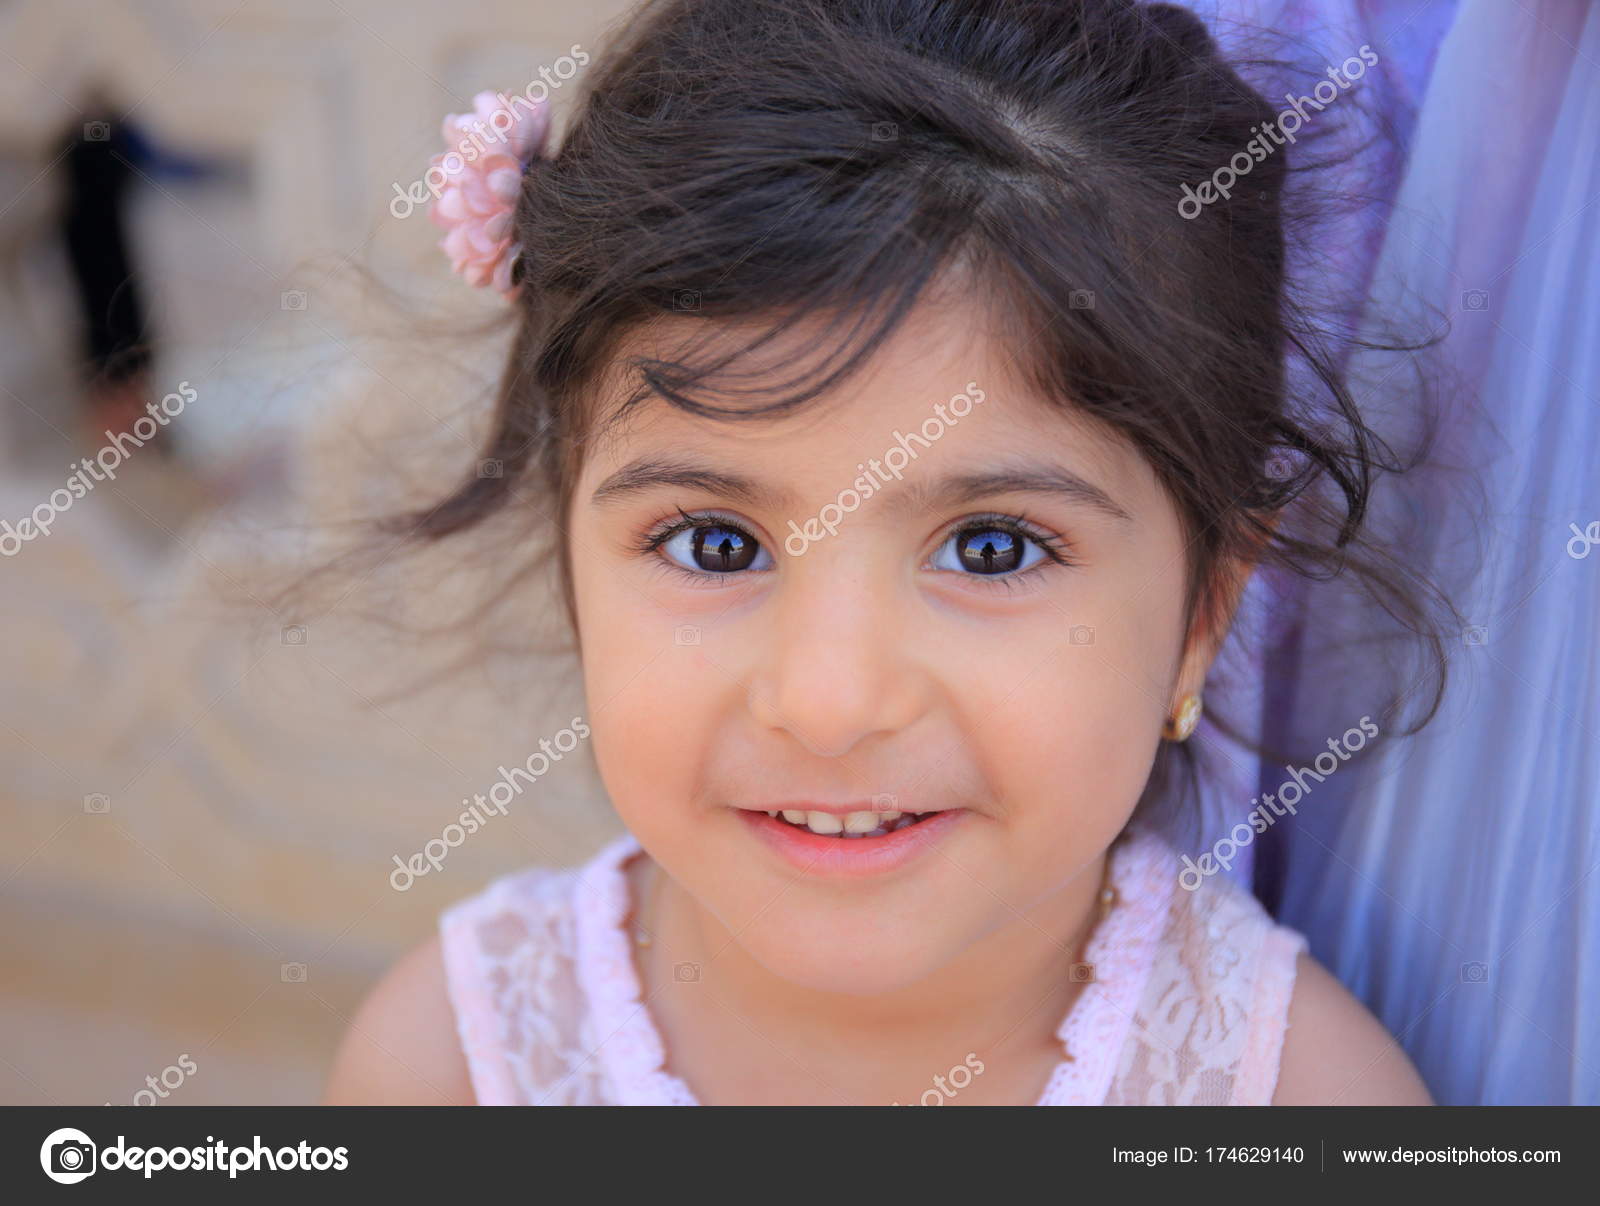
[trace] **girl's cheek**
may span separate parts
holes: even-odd
[[[1166,707],[1180,621],[1174,609],[1153,591],[1140,596],[1132,583],[1119,580],[1104,582],[1083,581],[1069,613],[1054,609],[1025,635],[1005,644],[1031,652],[1022,659],[1007,653],[986,674],[973,677],[966,692],[969,723],[984,735],[980,743],[987,773],[1017,801],[1032,801],[1043,823],[1069,827],[1093,815],[1131,811],[1147,780]]]
[[[1130,685],[1129,679],[1084,655],[1081,647],[1064,652],[1023,691],[1003,701],[994,700],[984,708],[985,758],[991,777],[1007,785],[1007,794],[1016,801],[1033,801],[1036,807],[1071,824],[1070,818],[1084,808],[1120,808],[1129,792],[1137,793],[1148,769],[1148,753],[1139,736],[1159,723],[1153,700]]]
[[[579,594],[579,610],[585,630],[582,671],[596,732],[597,756],[620,767],[645,767],[652,773],[669,777],[677,764],[687,762],[716,691],[726,686],[727,674],[719,669],[715,649],[719,629],[702,617],[660,614],[632,587],[613,580],[588,583],[590,588]]]

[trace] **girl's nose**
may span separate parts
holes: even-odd
[[[907,601],[886,584],[869,590],[858,581],[815,582],[810,589],[788,589],[771,617],[776,628],[765,643],[766,655],[749,683],[749,711],[763,727],[785,732],[817,756],[841,757],[872,736],[893,734],[911,727],[929,708],[934,686],[905,615]]]

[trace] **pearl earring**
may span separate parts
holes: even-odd
[[[1201,696],[1197,694],[1189,694],[1183,698],[1175,715],[1168,718],[1163,729],[1163,736],[1168,740],[1179,742],[1186,741],[1193,733],[1199,721],[1203,706]]]

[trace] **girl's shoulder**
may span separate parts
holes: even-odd
[[[1408,1056],[1382,1023],[1327,970],[1307,954],[1301,955],[1273,1105],[1433,1105],[1432,1097]]]
[[[347,1028],[324,1092],[324,1105],[465,1105],[474,1103],[468,1068],[455,1035],[439,939],[437,934],[403,956],[369,993]]]

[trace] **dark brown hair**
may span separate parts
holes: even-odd
[[[1444,686],[1444,659],[1427,586],[1367,539],[1362,527],[1375,474],[1402,467],[1364,421],[1337,370],[1337,357],[1286,289],[1284,197],[1291,147],[1261,159],[1231,198],[1180,215],[1183,187],[1204,180],[1250,142],[1275,113],[1224,59],[1201,21],[1178,6],[1108,0],[654,0],[593,67],[558,151],[527,169],[517,207],[516,328],[482,459],[499,464],[499,476],[470,475],[438,505],[404,519],[402,528],[434,542],[536,496],[564,531],[572,481],[596,424],[595,386],[613,371],[627,376],[627,407],[651,396],[699,415],[747,423],[806,404],[863,365],[939,275],[960,269],[1007,313],[1018,367],[1042,395],[1103,422],[1144,454],[1171,495],[1190,540],[1189,619],[1210,622],[1225,568],[1240,561],[1314,577],[1349,576],[1432,657],[1431,717]],[[736,348],[614,363],[621,340],[657,318],[674,315],[755,332]],[[818,321],[828,333],[780,384],[739,375],[741,359],[801,323]],[[569,616],[572,602],[566,540],[558,548]]]

